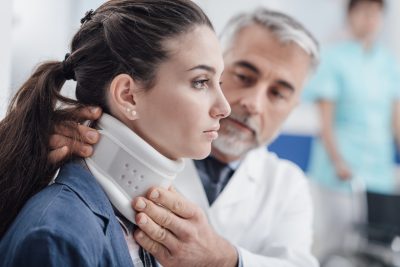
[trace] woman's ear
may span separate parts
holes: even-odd
[[[109,88],[109,98],[108,100],[111,113],[115,115],[124,121],[125,119],[130,120],[134,120],[138,119],[137,107],[136,102],[137,98],[137,94],[139,90],[139,85],[130,75],[126,74],[118,74],[112,81]]]

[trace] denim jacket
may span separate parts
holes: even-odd
[[[15,266],[38,266],[42,267],[51,266],[61,267],[66,266],[76,267],[95,266],[124,266],[133,267],[133,265],[121,227],[115,216],[112,206],[103,190],[92,175],[78,163],[68,163],[61,170],[54,183],[34,195],[25,205],[0,241],[0,266],[4,267]]]

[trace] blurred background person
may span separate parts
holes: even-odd
[[[311,154],[309,175],[311,179],[327,189],[319,189],[316,204],[320,206],[319,211],[323,213],[318,216],[322,221],[316,223],[322,235],[329,234],[329,240],[321,237],[330,250],[343,244],[344,236],[359,210],[354,209],[354,199],[348,193],[358,185],[367,188],[368,206],[377,205],[381,195],[393,195],[396,190],[394,167],[395,146],[394,139],[400,139],[399,123],[400,119],[400,74],[398,66],[394,58],[378,40],[378,35],[381,31],[385,5],[385,0],[349,0],[347,14],[348,35],[346,39],[331,46],[322,53],[321,65],[316,75],[309,85],[307,94],[317,103],[321,126],[320,139],[315,141]],[[384,218],[374,218],[379,221]],[[380,214],[384,217],[389,214]]]

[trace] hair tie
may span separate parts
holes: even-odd
[[[64,60],[62,62],[62,71],[66,80],[72,80],[76,81],[75,76],[75,72],[73,68],[73,66],[68,58],[70,57],[70,53],[67,53],[65,56]]]
[[[92,8],[91,10],[90,10],[86,12],[84,17],[80,20],[81,24],[83,24],[88,21],[91,20],[91,19],[94,14],[94,12]]]

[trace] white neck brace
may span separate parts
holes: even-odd
[[[103,114],[97,125],[102,138],[94,147],[94,151],[93,155],[85,160],[90,170],[108,196],[111,202],[125,218],[135,223],[135,213],[131,206],[131,201],[138,196],[144,196],[150,187],[157,186],[168,188],[176,176],[184,167],[184,161],[181,159],[174,161],[167,158],[161,154],[121,122],[107,114]]]

